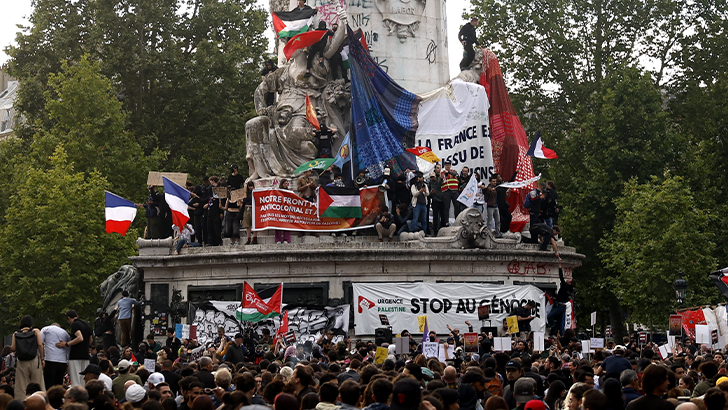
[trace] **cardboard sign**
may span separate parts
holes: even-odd
[[[673,336],[682,336],[682,315],[669,315],[669,330],[668,335]]]
[[[465,352],[478,352],[478,334],[473,332],[474,333],[463,333],[463,343]]]
[[[388,355],[389,351],[387,348],[381,347],[377,347],[375,357],[375,364],[382,364],[386,359]]]
[[[439,351],[439,344],[436,342],[423,342],[422,345],[422,354],[428,359],[432,357],[438,357]]]
[[[230,191],[229,195],[230,197],[230,202],[239,202],[241,205],[245,195],[245,188],[241,188],[239,189]]]
[[[223,199],[227,198],[228,194],[228,188],[226,187],[212,187],[213,197],[213,198],[218,199]]]
[[[592,349],[603,349],[604,347],[604,339],[602,338],[590,338],[590,345]]]
[[[156,363],[154,359],[146,359],[145,357],[144,362],[144,368],[150,372],[150,373],[154,373],[155,371],[155,363]]]
[[[545,350],[545,333],[543,332],[533,332],[534,344],[534,349],[532,350],[536,351],[541,352]]]
[[[163,186],[163,182],[162,177],[163,176],[172,181],[183,187],[186,185],[188,174],[186,173],[165,172],[149,171],[148,176],[147,185],[156,186]]]
[[[397,354],[405,354],[409,353],[409,337],[397,337],[395,340],[395,349]]]
[[[519,332],[519,330],[517,316],[511,316],[507,317],[507,322],[509,330],[509,334],[510,333],[514,334]]]

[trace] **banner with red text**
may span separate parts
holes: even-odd
[[[373,227],[377,216],[382,206],[386,203],[384,193],[378,191],[378,187],[360,188],[362,212],[362,218],[317,218],[316,202],[310,202],[300,197],[294,191],[275,189],[262,189],[253,191],[253,201],[252,230],[257,231],[271,229],[301,231],[334,232]]]

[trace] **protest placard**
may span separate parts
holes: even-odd
[[[438,357],[439,349],[439,344],[436,342],[423,342],[422,345],[422,354],[428,359],[432,357]]]
[[[163,186],[163,182],[162,178],[163,176],[172,181],[183,187],[186,185],[188,173],[165,172],[151,171],[148,174],[147,186]]]
[[[223,199],[227,198],[228,194],[228,188],[226,187],[213,187],[212,190],[213,194],[213,198],[218,199]]]
[[[383,347],[377,347],[375,355],[375,364],[381,364],[385,361],[387,357],[389,352],[387,348]]]
[[[536,351],[541,352],[545,350],[545,333],[543,332],[533,332],[534,347],[534,351]]]
[[[465,352],[478,352],[478,334],[474,332],[472,333],[463,333],[463,346]]]
[[[507,322],[509,330],[509,333],[514,334],[518,333],[519,331],[517,316],[510,316],[508,317],[507,318]]]
[[[230,202],[238,202],[242,204],[242,202],[245,196],[245,187],[240,189],[230,191],[229,195],[230,199]]]
[[[155,363],[156,363],[154,359],[146,359],[145,357],[144,362],[144,368],[150,372],[150,373],[154,373],[155,371]]]

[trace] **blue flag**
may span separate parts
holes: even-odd
[[[418,125],[417,115],[421,98],[399,86],[383,71],[355,36],[351,28],[347,26],[351,74],[352,118],[357,154],[360,161],[359,168],[368,168],[371,178],[377,178],[383,174],[383,170],[386,165],[393,166],[395,173],[401,172],[399,161],[404,151],[403,145],[412,146]]]

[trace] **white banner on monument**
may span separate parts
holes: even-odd
[[[477,306],[490,305],[490,326],[497,326],[516,309],[525,304],[527,300],[534,300],[537,305],[532,313],[535,317],[531,323],[532,331],[545,331],[545,318],[544,293],[533,285],[500,285],[469,283],[353,283],[354,301],[354,320],[356,335],[371,335],[381,326],[380,315],[386,315],[394,333],[400,333],[404,328],[415,334],[418,327],[418,316],[427,315],[429,328],[440,334],[448,334],[447,324],[463,329],[465,320],[471,321],[478,329],[478,319]]]
[[[416,133],[416,145],[429,147],[443,161],[450,160],[454,169],[461,170],[463,166],[468,166],[472,174],[476,170],[486,182],[494,172],[489,124],[489,103],[485,88],[478,84],[454,80],[449,85],[425,94],[418,95],[423,99],[418,114],[418,129]]]

